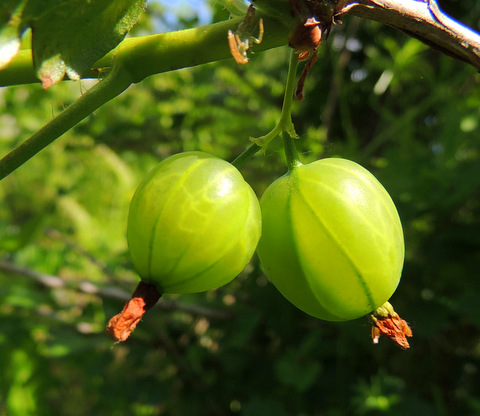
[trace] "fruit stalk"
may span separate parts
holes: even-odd
[[[150,309],[157,303],[161,296],[161,295],[153,284],[146,283],[141,281],[138,285],[133,294],[131,299],[126,303],[122,311],[109,320],[106,330],[113,338],[117,342],[122,342],[128,339],[128,338],[146,312]]]
[[[251,137],[250,139],[253,143],[231,163],[238,169],[242,168],[252,156],[256,154],[260,149],[265,149],[272,140],[279,135],[285,136],[285,138],[294,139],[298,138],[291,116],[294,93],[296,86],[296,76],[299,59],[297,53],[293,50],[291,50],[290,57],[289,68],[287,77],[283,103],[280,118],[277,124],[270,132],[263,136],[258,138]],[[298,153],[296,157],[296,162],[298,162]]]
[[[280,134],[285,133],[293,139],[297,139],[298,137],[293,123],[291,114],[294,94],[296,86],[296,76],[299,59],[297,53],[291,49],[289,67],[286,84],[282,109],[279,121],[275,127],[270,132],[263,136],[258,138],[250,138],[254,143],[264,149],[265,149],[272,140]]]
[[[249,147],[234,159],[231,163],[235,167],[240,170],[261,148],[260,146],[255,143],[252,143]]]
[[[284,143],[284,147],[288,170],[290,172],[296,167],[302,164],[300,161],[299,157],[294,140],[288,135],[283,134]]]

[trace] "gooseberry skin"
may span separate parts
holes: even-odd
[[[138,188],[131,202],[127,230],[127,239],[132,261],[142,281],[154,284],[160,293],[195,293],[219,287],[229,282],[239,274],[251,259],[261,234],[261,214],[258,199],[251,188],[236,168],[228,162],[203,152],[184,152],[165,159],[147,175]]]
[[[304,165],[297,166],[269,186],[260,200],[263,229],[257,252],[266,274],[283,296],[300,309],[315,317],[330,321],[344,321],[358,318],[369,313],[387,301],[395,291],[400,279],[404,258],[404,243],[402,227],[396,208],[388,193],[372,174],[354,162],[339,158],[328,158]]]

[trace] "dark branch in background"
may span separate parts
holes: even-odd
[[[450,17],[441,11],[437,3],[433,0],[362,0],[351,2],[338,11],[339,18],[347,14],[352,14],[364,18],[375,20],[400,30],[420,40],[430,46],[454,58],[461,60],[470,64],[480,71],[480,35],[476,32]]]
[[[123,303],[127,301],[131,298],[131,293],[118,288],[110,287],[100,287],[90,282],[86,281],[71,283],[65,281],[60,277],[42,273],[4,261],[0,261],[0,272],[2,272],[28,278],[50,289],[55,289],[64,288],[87,294],[94,295],[106,299],[111,299],[119,301]],[[229,319],[232,315],[225,311],[212,309],[196,305],[191,305],[182,303],[175,300],[163,299],[161,302],[157,303],[157,307],[163,310],[176,310],[202,316],[211,319]]]

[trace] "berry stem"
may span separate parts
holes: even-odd
[[[295,143],[292,137],[287,134],[283,134],[284,143],[284,147],[287,164],[288,170],[290,172],[296,167],[302,164],[300,161],[298,153],[296,147]]]
[[[283,136],[288,168],[290,170],[299,165],[300,163],[293,139],[298,139],[291,116],[293,100],[295,95],[296,83],[296,76],[298,64],[298,55],[291,49],[289,66],[281,115],[279,120],[275,127],[270,132],[263,136],[258,138],[250,138],[254,142],[231,163],[238,169],[242,168],[248,161],[252,157],[260,150],[265,148],[273,139],[279,135]]]
[[[280,124],[283,131],[288,133],[293,139],[298,138],[298,135],[296,134],[291,114],[292,110],[292,106],[296,88],[297,82],[297,70],[299,61],[297,53],[292,49],[290,52],[290,58],[283,104],[282,111],[280,119]]]
[[[138,285],[133,294],[131,299],[126,303],[122,311],[110,319],[107,325],[106,330],[113,338],[117,342],[123,342],[129,337],[145,313],[157,303],[161,296],[161,295],[153,284],[146,283],[141,281]]]
[[[231,163],[234,166],[238,169],[241,169],[261,148],[260,146],[255,143],[252,143],[249,147],[233,160]]]
[[[277,124],[270,132],[263,136],[258,138],[250,138],[253,142],[262,148],[265,149],[272,140],[279,135],[285,133],[293,139],[297,139],[298,137],[293,123],[291,114],[293,101],[297,82],[296,78],[298,63],[298,56],[294,50],[291,50],[290,57],[289,68],[287,78],[281,115]]]

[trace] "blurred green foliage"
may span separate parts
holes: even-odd
[[[397,311],[413,326],[411,349],[403,352],[385,340],[372,346],[367,319],[331,324],[307,316],[286,302],[265,278],[256,258],[233,283],[212,292],[163,299],[165,306],[152,309],[126,343],[114,346],[104,331],[105,322],[122,308],[122,300],[94,293],[92,287],[133,290],[137,281],[128,257],[125,236],[128,203],[143,174],[168,155],[185,150],[203,150],[232,161],[249,143],[249,137],[267,133],[279,118],[289,49],[285,48],[254,55],[245,68],[228,61],[151,77],[106,105],[0,183],[0,415],[191,415],[291,416],[480,415],[480,248],[480,79],[474,70],[378,23],[347,17],[320,49],[320,59],[307,81],[304,102],[295,104],[294,121],[301,138],[297,145],[305,162],[328,156],[344,156],[365,165],[380,179],[396,203],[405,229],[407,255],[402,281],[392,300]],[[0,149],[2,154],[32,133],[76,98],[90,82],[61,84],[45,92],[38,86],[20,86],[0,89]],[[265,155],[258,154],[242,171],[258,194],[286,169],[280,143],[273,143]],[[475,27],[480,18],[480,5],[474,1],[450,1],[443,6],[451,15]],[[45,285],[23,273],[8,272],[4,264],[14,264],[39,273],[62,277],[63,286]],[[152,7],[137,31],[150,30],[161,9]],[[226,16],[219,9],[215,19]]]

